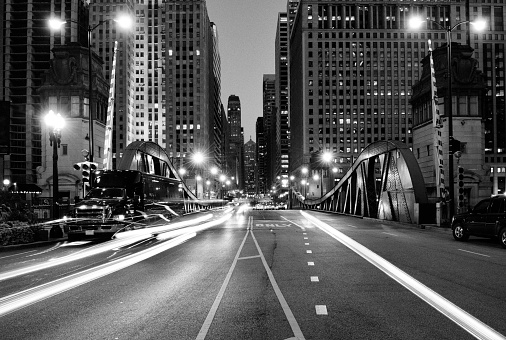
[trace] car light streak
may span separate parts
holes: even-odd
[[[66,291],[89,282],[100,278],[145,260],[183,243],[184,242],[196,236],[196,233],[187,233],[171,240],[157,245],[139,252],[87,270],[27,290],[10,295],[0,299],[0,317],[22,308]]]
[[[0,273],[0,281],[2,281],[26,274],[60,265],[98,254],[142,241],[148,238],[152,238],[154,234],[161,233],[164,231],[170,230],[178,228],[183,228],[212,218],[212,213],[192,220],[157,227],[125,232],[117,235],[122,235],[121,237],[117,237],[113,240],[97,245],[76,253],[35,265],[10,271],[4,273]],[[181,232],[176,235],[182,234],[184,232]]]
[[[299,211],[302,215],[320,229],[325,232],[372,264],[413,293],[451,320],[478,339],[497,340],[501,339],[505,340],[505,337],[487,325],[465,311],[434,291],[375,253],[359,243],[333,228],[329,225],[303,211]]]
[[[195,226],[186,228],[183,230],[175,230],[161,233],[155,236],[159,240],[163,240],[175,237],[180,234],[190,232],[198,232],[225,222],[232,217],[232,216],[231,212],[230,214],[226,214],[224,215],[220,218],[203,224],[199,226]]]

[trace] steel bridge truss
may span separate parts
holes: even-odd
[[[417,161],[408,146],[403,143],[395,141],[380,141],[368,145],[363,151],[340,181],[328,192],[319,199],[306,199],[298,192],[291,190],[291,208],[319,210],[408,223],[415,223],[417,219],[415,215],[415,203],[427,203],[427,197],[424,180]]]

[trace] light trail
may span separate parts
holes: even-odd
[[[123,232],[124,233],[117,234],[115,239],[86,249],[82,251],[56,259],[52,259],[46,262],[2,273],[0,273],[0,281],[2,281],[30,273],[53,267],[92,256],[135,243],[151,238],[156,234],[162,233],[171,230],[184,228],[194,224],[203,222],[212,218],[213,214],[208,214],[198,218],[188,221],[174,223],[169,225]],[[179,233],[175,234],[176,236],[184,233],[184,230]]]
[[[19,292],[0,299],[0,317],[22,308],[66,291],[110,274],[140,262],[172,248],[196,236],[196,233],[187,233],[169,241],[165,242],[142,251],[87,270],[47,283],[43,285]]]

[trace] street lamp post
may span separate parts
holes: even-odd
[[[58,201],[59,197],[58,160],[58,148],[60,147],[61,139],[61,130],[64,125],[64,120],[60,113],[56,114],[51,110],[45,117],[46,125],[50,128],[49,135],[50,144],[53,148],[53,196],[52,213],[52,217],[55,219],[59,217],[59,212]]]
[[[424,21],[430,22],[436,24],[440,29],[444,29],[446,32],[447,56],[447,67],[446,72],[447,84],[445,114],[447,111],[448,123],[448,171],[450,176],[449,195],[450,204],[449,207],[450,218],[453,217],[455,209],[454,202],[454,170],[452,146],[453,136],[453,124],[452,81],[451,63],[452,43],[452,36],[451,34],[454,29],[463,24],[469,24],[475,26],[476,30],[480,31],[484,29],[486,24],[484,20],[469,21],[469,20],[458,22],[452,26],[449,21],[446,27],[443,26],[436,21],[427,18],[426,20],[416,17],[412,17],[409,22],[409,26],[413,28],[419,28]]]
[[[194,153],[192,157],[193,162],[195,165],[195,194],[198,200],[198,183],[201,177],[200,176],[198,173],[198,171],[201,163],[202,164],[204,162],[205,158],[204,154],[202,152],[198,152],[198,151]],[[205,191],[203,190],[202,190],[203,192]]]

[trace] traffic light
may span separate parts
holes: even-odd
[[[82,182],[85,183],[89,183],[91,182],[92,174],[97,170],[98,164],[93,162],[86,161],[86,162],[77,163],[77,164],[73,167],[77,170],[79,170],[79,168],[76,168],[76,165],[80,164],[80,168],[82,170]]]
[[[459,166],[458,169],[458,208],[461,209],[464,207],[464,168]]]

